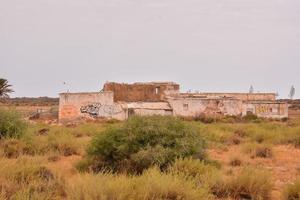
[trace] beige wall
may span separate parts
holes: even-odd
[[[122,104],[115,104],[113,101],[113,92],[96,92],[94,93],[64,93],[60,94],[59,111],[59,121],[63,123],[69,121],[73,121],[85,119],[106,118],[112,118],[122,120],[126,119],[126,113],[123,108]]]
[[[188,98],[179,98],[177,99],[169,99],[170,104],[173,109],[173,114],[176,116],[195,117],[201,114],[214,115],[218,114],[221,115],[238,115],[242,114],[242,101],[234,99],[210,99]]]
[[[173,113],[169,103],[165,102],[136,102],[132,103],[128,103],[127,106],[129,115],[132,114],[140,115],[140,116],[159,115],[172,115]]]
[[[276,99],[276,94],[274,93],[200,93],[197,95],[201,95],[209,97],[229,97],[239,99],[245,101],[275,101]]]
[[[134,114],[141,116],[145,116],[158,115],[166,116],[167,115],[172,115],[172,111],[160,110],[154,110],[139,108],[135,109],[132,110],[134,110]]]
[[[131,113],[142,115],[169,115],[189,117],[196,117],[201,114],[212,115],[245,115],[250,111],[260,117],[275,118],[281,118],[288,117],[288,104],[271,101],[267,103],[264,101],[250,101],[246,102],[240,99],[228,98],[209,98],[187,97],[170,97],[167,101],[169,102],[142,102],[122,103],[114,102],[113,98],[114,98],[113,92],[96,92],[94,93],[64,93],[60,94],[59,111],[59,121],[62,123],[76,121],[85,119],[110,118],[121,120],[126,120]]]
[[[287,118],[288,116],[288,104],[284,103],[278,103],[274,102],[266,103],[260,102],[262,103],[257,102],[254,102],[250,103],[245,103],[243,106],[243,115],[245,115],[248,113],[246,112],[251,112],[259,117],[270,118]]]

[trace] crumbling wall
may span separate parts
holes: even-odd
[[[219,115],[241,115],[242,113],[242,102],[241,100],[233,99],[211,99],[191,98],[176,98],[172,99],[168,99],[170,104],[173,109],[173,114],[176,116],[192,117],[196,117],[202,114],[214,116]]]
[[[95,93],[64,93],[60,94],[59,109],[59,122],[63,123],[71,121],[76,121],[88,119],[107,118],[112,118],[122,120],[126,119],[126,112],[121,104],[115,104],[113,101],[113,92],[97,92]]]
[[[221,97],[234,98],[239,99],[243,101],[275,101],[276,99],[276,94],[274,93],[199,93],[198,95],[206,96],[207,98],[216,97]]]
[[[257,115],[258,117],[271,118],[287,118],[288,116],[288,105],[287,103],[269,102],[248,102],[250,103],[245,103],[243,106],[243,115],[246,115],[251,113]]]
[[[172,109],[169,104],[168,102],[135,102],[133,103],[129,103],[127,104],[128,114],[129,118],[132,115],[146,116],[153,115],[162,115],[164,116],[169,115],[173,115]]]
[[[171,95],[175,93],[179,93],[179,85],[175,83],[167,82],[160,83],[156,82],[144,83],[139,83],[129,84],[119,83],[109,82],[109,83],[104,84],[103,91],[110,91],[114,93],[114,101],[117,102],[121,101],[122,102],[137,102],[141,101],[146,102],[157,102],[165,100],[165,96],[167,95]]]

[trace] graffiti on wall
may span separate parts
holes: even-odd
[[[85,106],[82,106],[80,109],[81,113],[86,113],[90,115],[90,116],[95,118],[98,117],[106,117],[115,115],[119,114],[123,112],[123,110],[121,106],[111,105],[104,105],[100,103],[91,103]]]
[[[256,113],[259,114],[265,114],[278,113],[278,109],[271,106],[265,105],[260,105],[256,107]]]

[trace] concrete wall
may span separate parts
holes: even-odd
[[[170,116],[174,113],[171,111],[165,110],[159,109],[161,110],[154,110],[139,108],[134,108],[133,110],[135,115],[144,116],[160,115],[165,116]]]
[[[128,103],[127,106],[128,112],[128,116],[135,115],[145,116],[154,115],[164,115],[162,116],[169,115],[173,115],[172,109],[169,104],[170,103],[164,102],[136,102],[132,103]]]
[[[258,116],[258,117],[271,118],[287,118],[288,116],[288,105],[287,103],[267,102],[251,102],[243,104],[243,115],[247,115],[247,113],[252,113]]]
[[[149,83],[119,84],[120,83],[107,83],[104,85],[103,92],[87,93],[64,93],[60,94],[59,107],[59,121],[63,123],[70,121],[75,121],[85,119],[110,118],[121,120],[125,120],[130,116],[134,114],[141,115],[169,115],[189,117],[196,117],[202,114],[214,116],[237,115],[245,115],[250,112],[260,117],[283,118],[288,116],[288,104],[275,102],[275,93],[208,93],[179,93],[179,85],[171,82],[151,82]]]
[[[275,101],[276,99],[276,94],[274,93],[198,93],[198,95],[206,96],[207,98],[214,97],[227,97],[239,99],[245,101]]]
[[[171,95],[169,94],[179,93],[179,85],[175,83],[169,82],[161,82],[140,83],[128,84],[109,82],[111,83],[106,83],[103,88],[103,91],[110,91],[114,93],[114,101],[117,102],[137,102],[141,101],[146,102],[158,102],[164,100],[166,94]]]
[[[195,117],[201,115],[199,114],[214,115],[212,116],[219,115],[241,115],[242,113],[242,102],[241,100],[233,99],[211,99],[191,98],[177,98],[173,99],[168,100],[170,104],[173,109],[173,114],[176,116]]]
[[[126,119],[126,112],[122,104],[115,104],[113,101],[113,92],[96,92],[94,93],[60,93],[59,110],[59,121],[63,123],[70,121],[76,121],[85,119],[108,118],[112,118],[122,120]]]

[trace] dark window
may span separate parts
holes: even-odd
[[[188,104],[184,103],[186,104],[183,104],[183,106],[184,110],[188,110],[188,106],[189,108]]]

